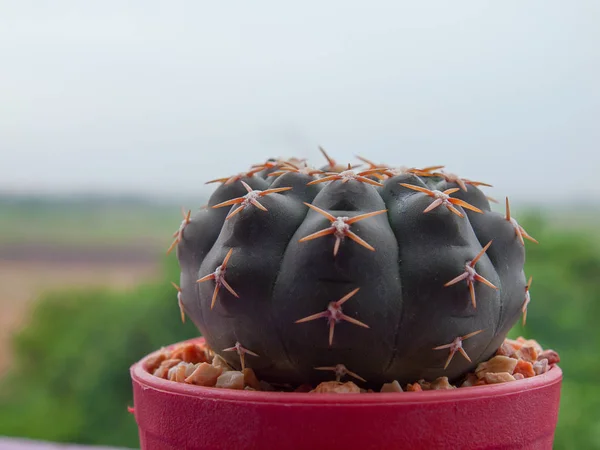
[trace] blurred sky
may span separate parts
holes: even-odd
[[[320,165],[319,143],[342,163],[358,153],[379,161],[410,165],[446,164],[450,171],[497,186],[490,194],[537,201],[575,198],[600,200],[600,185],[597,181],[600,163],[600,4],[597,0],[561,1],[346,1],[128,1],[0,1],[0,191],[64,193],[76,192],[141,193],[157,196],[191,195],[204,192],[204,181],[237,172],[270,156],[301,155]]]

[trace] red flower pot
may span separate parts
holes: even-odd
[[[163,380],[148,373],[144,367],[145,358],[130,368],[133,381],[135,417],[138,425],[142,450],[247,449],[308,449],[312,450],[389,449],[551,449],[558,413],[562,372],[556,365],[544,375],[509,383],[441,391],[358,394],[319,394],[242,391],[202,387]]]

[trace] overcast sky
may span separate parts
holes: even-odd
[[[359,153],[378,161],[410,165],[446,164],[450,171],[497,186],[490,194],[538,201],[579,196],[600,201],[600,1],[558,1],[346,1],[162,1],[0,1],[0,191],[68,193],[73,192],[143,193],[155,196],[204,193],[204,181],[237,172],[269,156],[302,155],[321,165],[317,146],[322,145],[342,163]]]

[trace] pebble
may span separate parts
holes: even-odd
[[[241,372],[243,373],[244,381],[245,386],[249,386],[253,388],[255,390],[260,390],[260,384],[252,368],[246,368]]]
[[[431,383],[423,379],[419,379],[417,383],[418,383],[422,390],[430,390],[431,388]]]
[[[157,354],[148,358],[145,363],[145,368],[150,372],[154,372],[160,365],[164,360],[168,359],[169,354],[164,351],[162,351]]]
[[[233,370],[224,359],[220,356],[216,354],[215,354],[212,361],[212,366],[213,366],[220,369],[224,372],[226,371]]]
[[[163,366],[162,366],[158,368],[153,372],[153,374],[154,376],[165,379],[167,378],[168,371],[169,369]]]
[[[321,382],[314,390],[310,391],[312,393],[334,393],[341,394],[356,393],[360,393],[360,388],[354,383],[350,381],[344,383],[336,381]]]
[[[535,362],[533,365],[533,369],[536,375],[540,375],[546,373],[549,369],[548,360],[544,358]]]
[[[433,390],[446,390],[455,389],[456,387],[450,384],[448,378],[446,377],[440,377],[430,384],[430,389]]]
[[[178,364],[172,367],[168,371],[167,378],[171,381],[182,382],[193,373],[197,366],[198,365],[194,364],[182,361]]]
[[[486,372],[483,379],[485,380],[486,384],[494,384],[508,382],[512,381],[516,381],[512,374],[505,372],[494,373],[490,372]]]
[[[403,392],[403,390],[401,386],[396,379],[390,383],[384,383],[380,391],[381,392]]]
[[[538,352],[535,346],[529,345],[523,345],[521,348],[516,351],[516,358],[531,362],[534,361],[538,358]]]
[[[217,379],[215,387],[222,388],[226,388],[240,390],[244,389],[244,374],[239,371],[226,371],[221,374]]]
[[[516,358],[515,348],[506,340],[505,340],[500,348],[497,350],[496,355],[505,356],[513,358]]]
[[[204,362],[209,362],[206,356],[205,350],[197,344],[190,343],[184,344],[174,349],[171,355],[171,358],[176,359],[180,359],[186,362],[194,364]]]
[[[200,363],[191,375],[184,380],[186,381],[184,382],[201,386],[214,387],[218,379],[222,372],[222,369],[215,367],[210,364],[206,363]]]
[[[516,359],[505,356],[495,356],[488,361],[479,364],[476,369],[475,372],[479,379],[483,379],[486,373],[499,373],[504,372],[512,374],[514,370],[517,363]]]
[[[519,360],[513,372],[513,376],[515,374],[519,374],[526,378],[535,376],[535,371],[534,371],[532,363],[528,361],[523,360]]]
[[[548,364],[553,365],[551,364],[556,364],[560,362],[560,358],[557,352],[551,349],[547,349],[549,350],[542,351],[539,355],[537,359],[539,360],[546,359],[548,360]]]
[[[407,391],[412,392],[418,392],[423,391],[420,384],[416,383],[412,383],[411,385],[410,382],[407,386]]]
[[[475,386],[479,380],[477,376],[473,373],[469,373],[466,378],[461,385],[461,387],[468,387]]]

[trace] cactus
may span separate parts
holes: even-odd
[[[533,240],[511,215],[507,198],[505,215],[491,211],[488,197],[477,187],[490,186],[441,171],[442,166],[396,169],[361,158],[368,168],[339,167],[322,149],[329,163],[319,170],[308,167],[306,161],[271,159],[237,175],[210,181],[221,183],[205,206],[190,217],[189,212],[174,235],[181,272],[178,300],[181,310],[195,323],[212,349],[235,368],[251,367],[262,380],[293,385],[314,383],[350,374],[357,381],[373,386],[396,380],[403,384],[443,376],[456,381],[498,350],[511,327],[528,308],[530,282],[526,282],[523,267],[525,256],[524,239]]]

